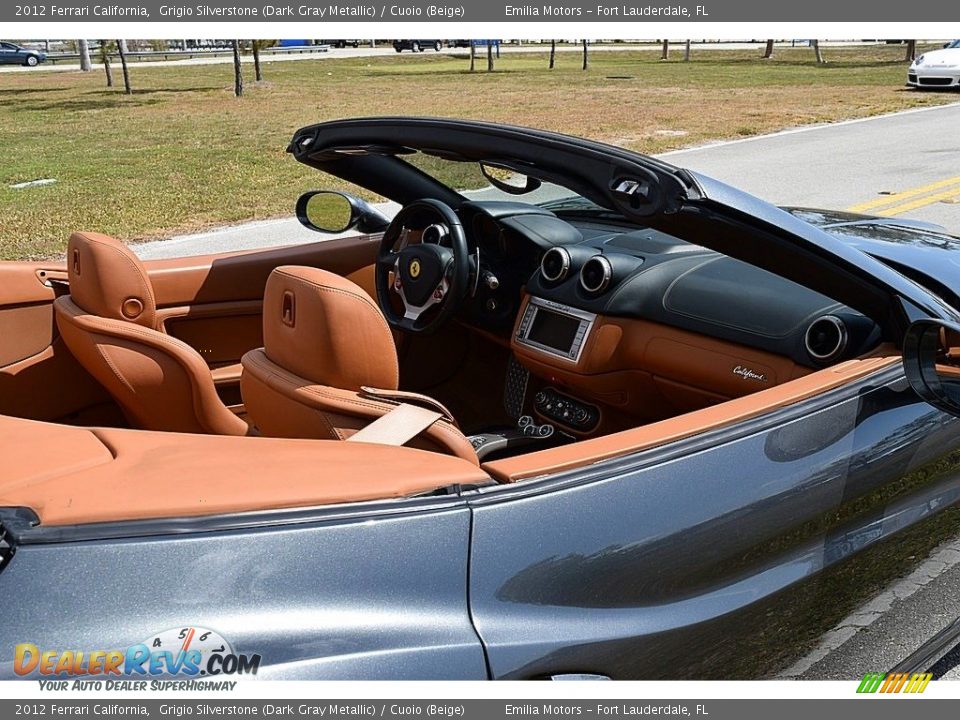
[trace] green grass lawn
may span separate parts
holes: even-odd
[[[504,54],[493,73],[469,72],[467,58],[433,54],[265,63],[265,82],[257,84],[248,76],[245,96],[232,96],[232,65],[165,67],[130,66],[135,94],[106,88],[103,71],[0,74],[0,259],[45,258],[62,254],[69,232],[82,229],[104,232],[128,240],[152,238],[216,225],[291,214],[296,197],[305,190],[343,185],[297,163],[284,152],[290,136],[301,125],[342,117],[390,114],[442,115],[527,125],[596,138],[650,153],[726,138],[758,134],[796,125],[857,117],[956,100],[957,95],[905,91],[904,49],[896,45],[826,50],[828,65],[816,66],[810,48],[781,50],[773,60],[761,61],[755,51],[701,51],[687,64],[675,48],[671,61],[659,61],[659,51],[593,52],[589,71],[581,71],[579,53],[558,53],[556,70],[547,70],[546,53]],[[14,190],[8,185],[40,178],[57,178],[57,184]]]

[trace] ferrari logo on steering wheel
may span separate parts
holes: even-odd
[[[421,270],[421,266],[419,260],[415,259],[410,262],[409,268],[409,273],[412,278],[416,279],[420,274]]]

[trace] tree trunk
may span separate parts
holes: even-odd
[[[107,87],[114,87],[114,82],[111,63],[109,56],[106,52],[103,57],[103,63],[106,76]]]
[[[263,79],[260,61],[260,40],[252,40],[252,50],[255,72],[255,80],[262,83]]]
[[[583,51],[582,64],[582,70],[586,71],[589,67],[588,48],[588,42],[585,38],[582,42]]]
[[[243,81],[240,56],[239,41],[235,39],[231,41],[233,53],[233,60],[235,76],[235,96],[240,98],[243,94]]]
[[[669,40],[665,38],[662,42],[662,49],[661,60],[667,60],[669,57]]]
[[[470,71],[473,72],[475,71],[476,51],[476,47],[474,41],[470,39]]]
[[[554,69],[555,65],[556,45],[556,40],[552,38],[549,58],[549,69]]]
[[[774,52],[774,39],[767,39],[765,49],[761,59],[769,59],[773,58]]]
[[[87,72],[91,70],[92,66],[89,49],[89,45],[87,40],[77,40],[78,46],[78,50],[80,57],[80,66],[82,71]]]
[[[130,80],[126,53],[127,53],[126,43],[122,40],[118,40],[117,43],[119,56],[121,63],[125,89],[125,93],[129,95],[132,94],[132,89]]]
[[[916,58],[916,40],[908,40],[907,45],[905,59],[906,62],[913,62]]]
[[[814,50],[816,62],[819,64],[823,64],[825,63],[820,46],[818,40],[814,39],[815,40],[811,40],[811,45]]]
[[[372,39],[368,42],[370,43],[369,45],[371,49],[375,49],[376,47],[376,40],[374,39]]]
[[[493,46],[490,40],[487,40],[487,72],[492,72],[494,69],[494,63]]]
[[[684,58],[684,62],[689,62],[691,53],[691,40],[687,39],[685,43]]]

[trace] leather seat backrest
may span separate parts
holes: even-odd
[[[125,244],[111,237],[97,233],[73,233],[68,244],[68,272],[71,296],[75,304],[91,315],[127,322],[154,329],[156,322],[156,302],[151,282],[145,268],[140,261]]]
[[[55,300],[57,323],[64,342],[83,367],[104,386],[120,406],[132,426],[143,429],[234,435],[248,435],[249,425],[225,406],[218,397],[208,365],[194,349],[156,329],[156,302],[148,274],[139,260],[123,243],[104,235],[89,233],[75,233],[70,238],[67,257],[70,294]]]
[[[438,407],[430,398],[413,394],[395,394],[400,379],[394,338],[378,306],[362,288],[345,278],[317,268],[284,266],[274,269],[267,282],[263,308],[264,348],[248,352],[243,358],[241,385],[245,406],[258,429],[266,436],[295,438],[344,439],[396,408],[399,402],[411,402]],[[452,454],[477,463],[473,447],[451,419],[439,419],[409,445]],[[378,397],[377,390],[388,391]]]
[[[280,266],[271,273],[265,290],[263,332],[265,353],[269,359],[289,372],[309,380],[314,384],[355,391],[365,386],[396,390],[399,382],[398,362],[393,336],[379,308],[364,290],[350,280],[320,269],[294,266]]]

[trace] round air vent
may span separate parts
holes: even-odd
[[[832,315],[827,315],[814,320],[807,329],[805,336],[805,346],[807,351],[812,358],[820,362],[826,362],[837,358],[845,349],[847,342],[847,333],[846,326],[840,318]]]
[[[580,283],[584,290],[590,293],[602,293],[609,285],[613,275],[613,269],[609,260],[602,255],[595,255],[585,262],[580,272]]]
[[[543,256],[541,262],[541,273],[546,280],[550,282],[557,282],[566,278],[569,272],[571,264],[571,258],[570,254],[566,249],[559,247],[555,247],[548,250]]]

